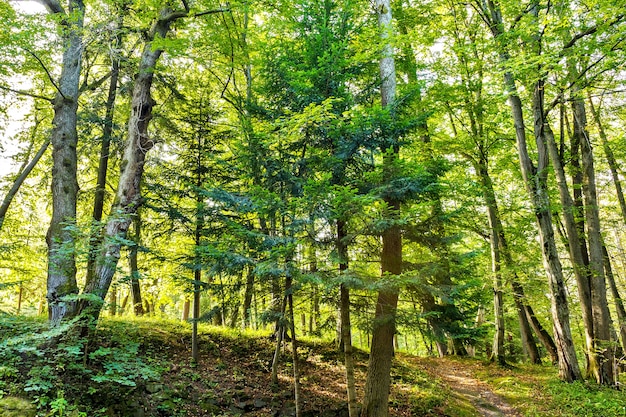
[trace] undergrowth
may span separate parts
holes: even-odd
[[[103,318],[88,338],[71,334],[65,325],[50,329],[43,318],[0,315],[0,416],[33,416],[97,417],[134,415],[134,410],[146,410],[144,416],[175,416],[236,415],[249,407],[253,416],[280,415],[291,401],[290,354],[283,356],[283,381],[277,393],[267,389],[269,359],[275,350],[267,332],[250,332],[200,324],[199,329],[204,364],[198,367],[190,363],[190,325],[186,323],[145,318]],[[551,366],[516,365],[509,370],[471,360],[458,359],[459,365],[472,367],[476,375],[525,416],[608,417],[626,416],[626,400],[622,392],[582,382],[568,384],[558,381],[555,368]],[[473,406],[441,382],[424,372],[404,355],[397,355],[392,372],[394,386],[390,405],[391,415],[470,417],[477,415]],[[303,387],[329,396],[316,406],[336,410],[345,404],[343,387],[330,385],[343,380],[343,358],[331,342],[312,338],[302,340],[299,349],[304,366]],[[356,350],[357,374],[364,378],[368,353]],[[306,411],[312,416],[319,407]]]

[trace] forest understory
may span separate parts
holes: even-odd
[[[178,417],[211,416],[290,417],[295,415],[291,358],[288,345],[281,361],[278,385],[271,384],[270,367],[275,343],[267,334],[236,331],[212,326],[200,326],[200,358],[196,365],[189,358],[190,326],[186,323],[148,319],[108,319],[102,321],[90,344],[84,345],[81,341],[61,342],[55,349],[46,344],[46,327],[44,321],[3,316],[0,325],[1,334],[0,355],[3,364],[0,368],[0,417],[63,416]],[[443,358],[421,357],[398,352],[393,360],[390,416],[440,416],[461,417],[486,416],[618,416],[626,402],[621,392],[592,385],[568,384],[558,381],[556,370],[550,365],[524,365],[504,367],[474,358],[447,357]],[[345,400],[345,379],[342,358],[333,342],[310,338],[300,345],[302,416],[342,417],[349,415]],[[355,353],[357,389],[362,394],[368,354],[357,349]],[[135,353],[127,351],[129,340],[139,341]]]

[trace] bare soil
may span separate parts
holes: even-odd
[[[453,394],[460,396],[468,401],[476,408],[478,415],[488,417],[501,417],[505,416],[518,417],[523,417],[520,413],[500,396],[493,392],[489,385],[477,378],[476,375],[477,370],[482,367],[484,370],[485,365],[478,361],[460,361],[454,358],[444,357],[446,358],[415,358],[410,360],[429,374],[445,383],[450,389]]]

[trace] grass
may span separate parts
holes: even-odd
[[[579,381],[572,383],[566,383],[559,380],[556,368],[550,365],[539,365],[521,364],[508,369],[502,369],[491,363],[476,374],[479,378],[489,383],[493,391],[505,398],[509,403],[517,408],[524,416],[533,417],[545,416],[566,417],[626,417],[626,396],[622,391],[607,387],[601,387],[592,382],[584,381]]]

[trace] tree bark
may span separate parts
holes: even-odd
[[[133,307],[133,311],[136,316],[143,316],[144,313],[140,282],[141,276],[138,265],[138,248],[141,243],[141,218],[138,212],[133,221],[134,230],[133,243],[129,249],[129,257],[130,277],[131,291]]]
[[[506,360],[504,348],[504,338],[505,334],[503,304],[501,263],[502,264],[500,251],[502,246],[499,240],[501,235],[497,229],[499,224],[498,213],[497,214],[495,195],[487,169],[487,162],[484,157],[480,157],[477,167],[487,208],[490,231],[491,260],[493,279],[495,334],[493,343],[491,359],[496,361],[501,365],[506,365]]]
[[[151,96],[151,89],[157,62],[162,54],[163,49],[153,48],[152,42],[156,37],[165,38],[169,31],[171,25],[176,19],[186,16],[187,12],[175,12],[167,7],[161,10],[159,18],[155,21],[147,36],[147,41],[143,50],[138,74],[135,79],[131,104],[131,113],[128,125],[128,136],[121,165],[121,172],[115,202],[104,230],[104,238],[96,264],[96,272],[93,280],[86,283],[84,292],[92,294],[102,298],[106,295],[120,257],[121,242],[126,236],[131,221],[142,201],[140,190],[140,185],[143,174],[146,154],[152,148],[153,143],[148,134],[148,128],[152,115],[152,108],[155,103]],[[92,303],[87,303],[91,315],[97,318],[101,307]]]
[[[611,264],[611,259],[605,245],[603,245],[604,264],[605,272],[617,314],[619,333],[622,345],[622,351],[626,353],[626,309],[624,306],[623,300],[620,295],[619,290],[616,284]]]
[[[47,235],[48,251],[47,299],[49,320],[54,325],[76,313],[77,305],[75,301],[66,301],[64,297],[78,293],[76,277],[74,224],[76,220],[76,210],[78,186],[77,177],[77,115],[80,77],[83,49],[82,32],[85,8],[82,0],[70,0],[67,15],[58,2],[45,2],[50,11],[61,15],[62,39],[65,46],[62,61],[62,69],[54,102],[54,113],[51,141],[53,150],[52,187],[52,217]]]
[[[615,187],[617,196],[621,211],[622,219],[626,224],[626,201],[624,197],[623,189],[618,171],[618,165],[613,152],[609,144],[607,136],[601,121],[599,109],[596,109],[591,98],[589,98],[590,109],[595,122],[598,128],[598,132],[602,143],[604,152],[611,172],[611,176]]]
[[[244,328],[251,328],[251,311],[252,301],[254,289],[255,275],[253,267],[249,267],[247,271],[245,290],[244,294],[243,311],[243,324]]]
[[[295,323],[293,303],[293,283],[291,274],[288,273],[286,281],[286,290],[289,308],[289,321],[292,346],[292,362],[294,382],[295,417],[301,417],[302,413],[302,402],[300,390],[300,371],[297,348],[297,341],[295,329]]]
[[[611,318],[608,306],[606,290],[606,280],[604,272],[604,261],[603,246],[600,227],[600,223],[592,145],[587,130],[586,110],[582,97],[577,96],[577,88],[574,88],[572,105],[574,117],[574,135],[580,136],[583,174],[583,193],[585,208],[586,227],[589,251],[589,265],[591,288],[594,338],[599,361],[599,369],[591,369],[598,384],[611,385],[615,384],[613,372],[614,353],[611,344]]]
[[[356,394],[355,369],[351,332],[350,305],[350,292],[348,287],[343,282],[340,286],[340,309],[341,335],[343,343],[348,405],[349,417],[358,417],[358,406]],[[342,220],[338,220],[336,225],[337,229],[337,236],[336,243],[339,260],[339,273],[341,274],[348,270],[348,249],[346,241],[347,237],[346,223]]]
[[[362,417],[388,417],[388,402],[390,387],[390,373],[393,354],[393,337],[396,329],[395,322],[399,291],[390,281],[387,286],[380,291],[377,299],[375,316],[373,326],[371,347],[362,413]],[[395,65],[393,47],[390,39],[392,32],[392,14],[389,0],[376,0],[375,4],[382,41],[382,56],[379,64],[381,83],[381,106],[391,111],[395,100],[396,82]],[[388,279],[402,272],[402,237],[400,227],[396,223],[383,231],[382,236],[381,271],[383,278]],[[385,154],[383,162],[384,180],[392,179],[394,162],[399,158],[399,144],[395,138],[390,138],[391,146],[383,150]],[[393,219],[398,217],[400,210],[400,201],[390,197],[385,197],[388,216]]]
[[[514,125],[522,176],[534,210],[538,227],[543,260],[551,291],[551,308],[556,346],[559,359],[559,375],[562,380],[569,381],[582,379],[576,356],[569,320],[569,311],[561,264],[557,250],[551,218],[550,203],[546,180],[548,159],[544,143],[539,134],[543,129],[543,104],[539,95],[542,91],[540,84],[536,86],[534,103],[538,166],[534,166],[528,152],[522,105],[513,74],[505,70],[503,76]],[[494,2],[484,3],[484,17],[488,20],[490,29],[498,45],[501,65],[506,66],[510,60],[508,47],[505,43],[501,10]],[[537,113],[541,112],[541,118],[537,118]]]
[[[586,244],[581,242],[580,230],[574,214],[579,211],[569,191],[565,173],[551,127],[546,124],[544,132],[544,137],[555,174],[561,203],[570,258],[576,280],[585,334],[586,352],[589,370],[598,369],[598,356],[595,350],[594,328],[593,319],[591,290],[589,272],[587,268],[588,260],[586,254]]]
[[[118,83],[121,57],[116,55],[113,51],[111,69],[111,75],[106,104],[105,105],[105,114],[96,185],[92,217],[94,222],[93,229],[89,243],[86,283],[94,279],[96,259],[98,252],[98,248],[102,241],[100,223],[102,219],[103,212],[111,141],[114,121],[113,120]],[[120,11],[116,29],[118,32],[114,38],[112,48],[114,51],[121,45],[122,41],[120,31],[123,21],[123,16]]]

